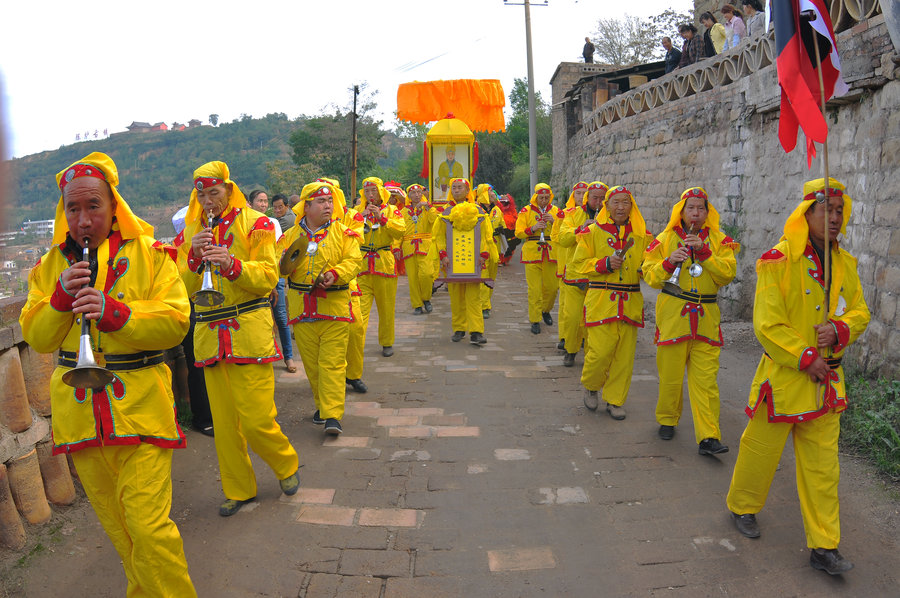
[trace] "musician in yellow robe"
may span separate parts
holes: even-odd
[[[792,437],[799,500],[812,567],[836,576],[854,567],[838,551],[840,537],[838,440],[841,414],[848,405],[845,374],[840,362],[846,348],[864,332],[870,319],[857,269],[857,260],[837,243],[838,234],[845,233],[853,203],[843,184],[830,177],[827,192],[823,177],[803,184],[803,199],[787,220],[781,241],[756,263],[757,279],[754,307],[754,331],[764,350],[752,384],[746,413],[751,418],[742,436],[726,504],[740,533],[753,538],[761,536],[755,514],[761,512],[788,436]],[[828,251],[830,277],[825,277],[825,251]],[[825,288],[830,289],[827,303]]]
[[[556,273],[559,289],[558,316],[558,330],[559,342],[557,346],[558,350],[565,350],[566,346],[565,339],[565,332],[570,326],[568,320],[570,312],[566,305],[568,294],[565,290],[566,283],[564,282],[566,261],[573,254],[575,242],[573,233],[570,237],[570,245],[565,247],[561,246],[559,237],[563,223],[561,222],[559,227],[555,229],[551,240],[555,245],[557,253]],[[563,222],[567,214],[582,206],[587,192],[587,182],[579,181],[574,185],[563,210]],[[574,363],[574,359],[567,356],[564,360],[564,366],[571,367]],[[580,311],[577,318],[579,326],[582,320]]]
[[[719,420],[720,407],[717,377],[721,347],[723,343],[717,294],[719,289],[732,281],[736,273],[736,254],[740,245],[719,230],[719,215],[702,187],[693,187],[683,192],[680,201],[673,206],[670,219],[665,229],[649,246],[644,259],[644,279],[651,286],[662,290],[656,301],[656,334],[659,391],[656,412],[660,438],[667,440],[672,438],[681,416],[683,401],[683,383],[686,369],[695,436],[701,455],[712,455],[728,452],[728,447],[721,443]],[[665,284],[680,264],[678,284]]]
[[[557,259],[563,266],[559,313],[560,333],[566,354],[563,363],[567,367],[572,367],[585,335],[584,318],[584,304],[589,281],[586,275],[577,272],[574,266],[574,256],[576,244],[576,235],[580,232],[586,232],[589,226],[595,222],[604,201],[608,186],[600,181],[594,181],[589,184],[584,184],[586,191],[583,195],[583,204],[564,209],[564,217],[557,234]],[[579,183],[573,191],[573,196],[577,192]]]
[[[50,378],[53,454],[69,453],[90,503],[122,561],[128,583],[127,596],[197,596],[189,577],[181,536],[170,516],[172,500],[171,468],[173,448],[185,448],[185,438],[175,416],[171,374],[163,359],[165,350],[179,344],[188,330],[190,311],[187,294],[179,278],[173,252],[152,238],[153,228],[135,216],[117,189],[118,173],[114,162],[105,154],[94,152],[60,172],[55,179],[61,194],[56,211],[53,246],[30,272],[28,296],[19,319],[24,340],[41,354],[59,351],[58,364]],[[82,317],[90,322],[90,342],[95,360],[110,371],[111,381],[100,389],[78,389],[65,385],[62,376],[77,364]],[[89,249],[89,260],[84,261],[84,245]]]
[[[457,230],[466,231],[479,227],[479,243],[478,252],[475,256],[475,272],[483,277],[483,273],[490,265],[490,261],[497,261],[499,257],[491,240],[493,232],[488,216],[478,206],[468,180],[463,178],[457,178],[450,181],[451,198],[441,216],[436,222],[432,234],[434,243],[433,249],[437,254],[445,272],[450,272],[452,247],[448,248],[447,239],[447,228],[449,222]],[[447,283],[451,301],[451,320],[453,331],[451,341],[458,342],[464,338],[467,330],[470,334],[470,344],[481,345],[487,342],[484,332],[481,291],[482,281]]]
[[[401,210],[406,229],[402,241],[402,254],[408,279],[410,299],[414,315],[420,315],[433,312],[431,301],[434,278],[434,260],[428,256],[432,243],[431,231],[438,216],[436,209],[429,204],[425,187],[419,184],[411,184],[406,189],[408,201]]]
[[[335,202],[336,189],[328,182],[314,182],[305,186],[294,209],[297,219],[296,224],[286,232],[279,245],[287,249],[299,238],[306,238],[307,244],[293,272],[289,275],[287,293],[289,321],[292,325],[307,377],[313,392],[316,410],[313,416],[313,423],[324,424],[325,434],[336,435],[342,433],[341,421],[344,413],[347,345],[349,338],[349,325],[353,320],[350,282],[355,278],[360,265],[359,235],[341,223],[343,208],[340,198]]]
[[[556,275],[556,249],[552,239],[555,235],[564,215],[564,211],[552,205],[554,195],[549,185],[542,183],[538,183],[528,205],[520,210],[516,223],[516,237],[525,241],[521,251],[521,263],[525,264],[526,281],[528,292],[528,316],[531,323],[531,332],[538,335],[541,331],[540,320],[548,326],[554,324],[550,312],[556,300],[559,284]]]
[[[483,183],[478,185],[475,191],[477,204],[488,216],[493,232],[491,240],[498,257],[500,248],[500,237],[502,233],[503,215],[497,204],[498,196],[490,184]],[[499,263],[499,257],[497,261],[489,261],[488,265],[484,272],[485,278],[490,279],[481,288],[483,319],[490,319],[492,307],[492,299]]]
[[[391,194],[384,188],[382,180],[376,177],[369,177],[363,180],[363,185],[359,192],[360,198],[359,210],[364,220],[362,252],[362,265],[357,278],[361,293],[360,300],[362,327],[351,330],[351,348],[359,362],[363,362],[365,336],[373,303],[378,311],[378,340],[382,348],[382,356],[389,357],[393,355],[397,279],[392,243],[402,238],[405,228],[404,222],[399,210],[388,203]]]
[[[285,494],[295,494],[299,486],[298,455],[276,421],[273,362],[283,359],[274,339],[272,317],[267,298],[277,282],[278,272],[273,225],[268,217],[249,208],[241,191],[229,177],[229,169],[225,163],[214,160],[193,171],[194,186],[185,220],[186,227],[175,240],[182,277],[189,294],[201,289],[203,268],[214,268],[214,287],[224,294],[224,304],[214,307],[195,306],[194,352],[197,365],[203,366],[215,431],[215,443],[225,500],[219,511],[220,516],[230,516],[256,497],[257,488],[255,476],[247,450],[248,445],[274,472]]]
[[[587,332],[585,361],[580,381],[585,389],[584,404],[589,410],[596,410],[599,405],[598,391],[602,391],[608,413],[615,421],[626,418],[624,406],[630,388],[637,338],[637,329],[643,327],[643,297],[640,289],[641,267],[644,251],[652,239],[631,192],[625,186],[614,186],[608,190],[596,222],[577,235],[577,244],[573,260],[573,271],[588,278],[588,288],[584,304],[584,321]]]

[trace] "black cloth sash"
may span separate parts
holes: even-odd
[[[160,364],[164,362],[164,352],[160,351],[145,351],[129,354],[103,354],[106,363],[105,368],[111,371],[127,371],[140,369]],[[63,350],[60,350],[57,365],[64,367],[74,368],[77,364],[77,353]]]
[[[627,284],[613,283],[600,281],[588,282],[588,287],[592,289],[603,289],[621,292],[640,292],[640,284]]]
[[[316,285],[304,283],[298,283],[288,280],[288,287],[305,293],[314,290],[315,286]],[[349,284],[344,284],[342,285],[332,285],[332,286],[321,290],[328,292],[333,291],[342,291],[350,289]]]
[[[662,290],[663,293],[689,302],[696,303],[710,304],[717,302],[717,294],[701,294],[683,290],[679,293],[675,293],[664,287]]]
[[[193,318],[195,322],[211,322],[233,318],[245,313],[251,312],[266,307],[270,306],[269,299],[266,297],[259,298],[235,305],[202,312],[195,312]]]

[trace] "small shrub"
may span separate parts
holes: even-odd
[[[873,380],[855,372],[847,372],[847,391],[849,406],[842,416],[840,447],[844,450],[858,454],[872,461],[880,472],[894,481],[900,480],[900,380],[888,380],[884,378]]]

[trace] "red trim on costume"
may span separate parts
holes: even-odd
[[[595,264],[594,270],[601,274],[607,274],[611,272],[607,268],[607,258],[597,259],[597,261]]]
[[[837,188],[830,187],[828,190],[828,194],[830,198],[842,198],[844,192]],[[812,200],[816,200],[816,193],[824,193],[824,187],[823,189],[812,192],[804,196],[803,200],[806,201]]]
[[[103,306],[103,311],[100,318],[97,322],[97,329],[102,332],[108,333],[120,330],[127,322],[131,316],[131,310],[128,305],[115,299],[108,295],[105,295]]]
[[[829,321],[834,328],[837,336],[837,342],[834,346],[837,351],[841,350],[849,344],[850,338],[850,330],[848,325],[841,320],[831,319]]]
[[[253,232],[259,230],[263,230],[274,231],[274,226],[271,220],[266,216],[262,216],[256,220],[250,229],[248,235]]]
[[[213,177],[198,177],[194,179],[194,187],[198,190],[203,190],[204,188],[208,188],[225,183],[224,179]]]
[[[585,326],[596,326],[619,321],[641,328],[644,328],[643,315],[643,308],[641,312],[641,322],[637,322],[631,319],[624,314],[624,306],[629,297],[629,292],[625,291],[609,291],[602,289],[593,291],[598,292],[610,292],[609,301],[617,301],[617,315],[597,321],[589,322],[587,320],[586,307],[583,307],[583,319]],[[588,289],[589,294],[592,289]],[[618,294],[618,300],[616,297]]]
[[[440,249],[439,254],[440,259],[442,259],[448,257],[448,254],[446,250],[441,250]]]
[[[812,346],[805,348],[800,357],[798,364],[798,370],[805,370],[820,356],[816,348]]]
[[[644,252],[649,253],[653,250],[658,246],[660,245],[660,242],[656,239],[654,239],[648,246],[646,250]]]
[[[88,176],[99,179],[106,182],[106,177],[102,170],[95,166],[87,164],[79,163],[67,169],[60,179],[59,188],[62,192],[67,184],[76,178]]]
[[[712,251],[708,244],[704,244],[702,248],[698,250],[694,250],[694,259],[698,261],[704,261],[712,256]]]
[[[63,312],[69,312],[73,309],[72,305],[75,299],[75,296],[68,293],[63,286],[60,279],[58,279],[56,287],[50,299],[50,304],[56,311]]]
[[[232,282],[237,279],[240,275],[242,271],[242,262],[237,258],[232,256],[232,264],[229,270],[220,273],[225,277],[225,278]]]
[[[364,218],[362,214],[360,212],[356,212],[353,216],[353,219],[358,222],[364,222]]]
[[[348,237],[354,237],[358,238],[360,237],[359,233],[355,231],[348,228],[345,228],[344,234]]]
[[[203,262],[201,258],[195,255],[192,247],[189,251],[188,255],[187,264],[189,268],[192,272],[197,273],[200,266]]]
[[[184,242],[185,238],[184,237],[184,229],[182,229],[182,231],[177,234],[173,241],[173,245],[177,248],[181,246]]]
[[[588,189],[588,184],[584,182],[575,183],[577,184],[573,186],[573,191],[575,191],[583,189]]]
[[[780,251],[773,248],[762,255],[759,259],[762,261],[780,261],[785,259],[785,255]]]
[[[168,257],[177,262],[177,249],[173,246],[162,243],[159,241],[155,241],[152,246],[153,248],[165,251]],[[183,235],[182,237],[182,243],[183,241]]]

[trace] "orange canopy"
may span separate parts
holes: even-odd
[[[490,132],[505,131],[505,122],[502,110],[505,105],[505,96],[499,80],[493,79],[460,79],[404,83],[397,90],[397,119],[423,124],[447,117],[449,113],[466,123],[471,130]]]

